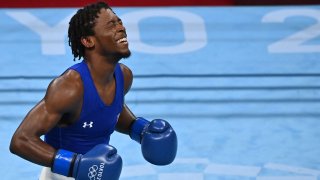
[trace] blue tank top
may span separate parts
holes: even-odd
[[[73,124],[67,127],[56,127],[50,130],[45,136],[45,142],[57,149],[65,149],[77,153],[84,154],[98,144],[104,143],[105,144],[109,144],[110,136],[113,133],[121,111],[122,111],[124,100],[124,81],[123,74],[120,67],[120,64],[117,64],[115,70],[114,75],[116,83],[116,87],[115,96],[112,103],[110,105],[106,105],[102,100],[99,95],[92,79],[90,72],[86,63],[83,60],[82,62],[74,65],[69,68],[78,72],[80,75],[83,82],[84,90],[82,109],[79,119]]]

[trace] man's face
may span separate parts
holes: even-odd
[[[98,14],[98,18],[96,18],[96,23],[93,29],[95,33],[95,36],[94,34],[96,40],[95,47],[99,51],[104,55],[109,56],[115,56],[121,58],[125,58],[129,57],[131,53],[128,47],[128,42],[126,37],[127,37],[125,28],[122,23],[121,19],[116,15],[109,9],[104,9],[104,8],[100,10],[100,14]]]

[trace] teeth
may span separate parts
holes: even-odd
[[[116,42],[119,43],[126,42],[127,40],[127,38],[123,38],[121,39],[120,39]]]

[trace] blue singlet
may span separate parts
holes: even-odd
[[[84,90],[83,102],[80,117],[75,123],[67,127],[56,127],[49,131],[45,136],[45,141],[57,149],[63,149],[77,153],[84,154],[98,144],[104,143],[109,145],[110,136],[113,132],[124,103],[124,81],[123,74],[120,67],[117,63],[114,75],[116,82],[116,92],[113,101],[109,106],[105,104],[100,97],[94,84],[87,65],[83,60],[82,62],[74,65],[69,68],[78,72],[80,75],[83,82]]]

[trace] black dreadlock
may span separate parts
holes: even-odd
[[[81,42],[81,38],[87,36],[93,35],[95,34],[93,30],[93,28],[95,24],[95,20],[98,16],[98,14],[102,8],[108,9],[112,10],[110,6],[107,3],[103,2],[99,2],[91,4],[90,4],[78,10],[76,14],[72,17],[69,23],[68,35],[69,39],[69,46],[71,47],[72,53],[74,57],[74,62],[77,57],[79,61],[83,56],[84,58],[84,50],[85,48]]]

